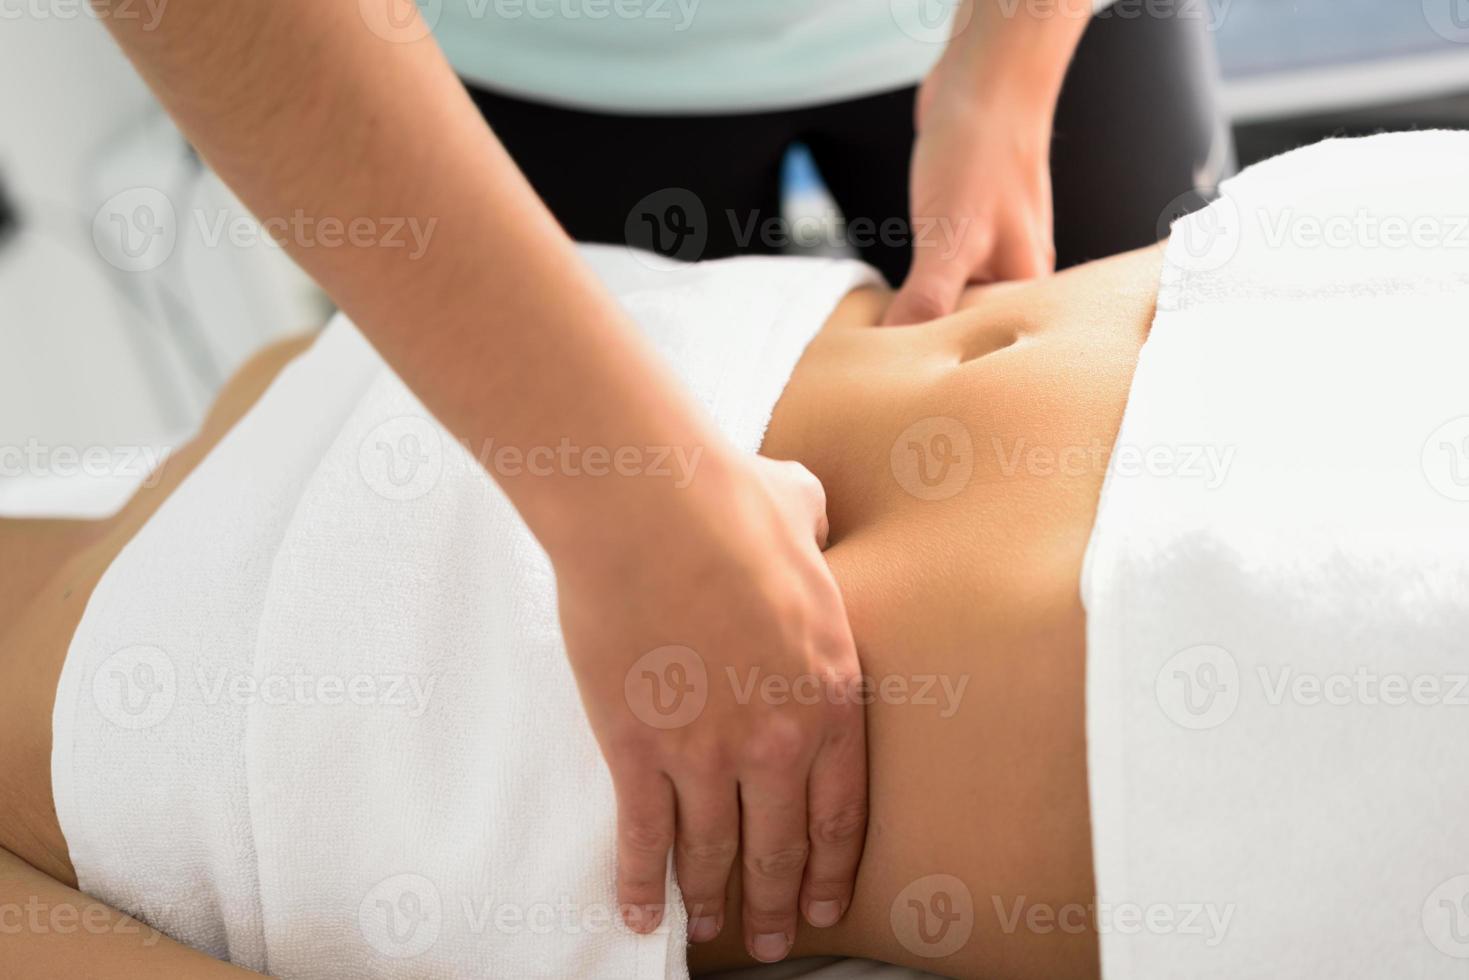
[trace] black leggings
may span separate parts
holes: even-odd
[[[709,115],[640,115],[581,111],[513,98],[471,86],[470,93],[497,135],[568,233],[578,241],[631,244],[687,259],[783,251],[789,230],[779,223],[781,162],[793,141],[807,144],[830,191],[846,218],[845,240],[896,286],[909,267],[908,194],[915,88],[838,103],[784,111]],[[1129,17],[1104,10],[1088,27],[1067,75],[1057,108],[1051,159],[1058,267],[1066,266],[1152,243],[1177,215],[1203,201],[1190,193],[1198,183],[1212,184],[1233,161],[1217,102],[1215,57],[1204,19],[1182,15]]]

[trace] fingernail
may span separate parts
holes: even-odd
[[[763,962],[774,962],[783,958],[790,949],[791,942],[785,933],[769,933],[758,935],[754,938],[751,948],[751,952],[754,958]]]
[[[662,915],[662,907],[658,905],[629,905],[624,907],[624,918],[629,928],[638,933],[648,933],[657,928],[661,921]]]
[[[690,941],[697,943],[707,942],[713,939],[718,935],[719,929],[718,919],[714,916],[699,916],[690,920],[689,927]]]
[[[807,911],[807,920],[813,926],[819,928],[826,928],[834,925],[839,921],[841,914],[841,906],[840,902],[832,900],[810,902]]]

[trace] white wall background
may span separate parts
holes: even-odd
[[[0,248],[0,447],[35,443],[76,447],[162,444],[177,438],[195,423],[217,384],[252,350],[272,337],[320,325],[328,311],[319,293],[275,248],[261,244],[243,249],[211,242],[199,230],[222,215],[232,221],[251,220],[218,181],[201,168],[101,26],[77,3],[0,8],[0,174],[22,219],[18,233]],[[125,223],[144,217],[128,211],[141,192],[150,201],[161,191],[173,207],[176,244],[144,271],[125,271],[107,260]],[[94,236],[99,206],[119,194],[123,214],[105,213]]]

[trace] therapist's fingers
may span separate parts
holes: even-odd
[[[913,264],[908,276],[883,319],[883,326],[909,325],[939,318],[953,312],[966,284],[971,278],[972,262],[934,247],[915,247]],[[981,254],[988,254],[988,248],[972,243],[971,247]]]
[[[855,699],[856,690],[847,690],[842,698],[834,699],[830,709],[840,716],[838,725],[816,757],[812,769],[809,794],[809,835],[811,850],[802,887],[800,905],[806,919],[813,927],[824,928],[837,924],[850,906],[856,874],[865,842],[868,791],[864,707]]]
[[[699,943],[713,940],[724,926],[726,891],[739,840],[739,800],[735,779],[704,775],[680,780],[676,786],[677,808],[677,843],[675,847],[675,870],[689,916],[688,934],[691,942]]]
[[[618,806],[618,899],[626,923],[634,932],[647,933],[657,928],[664,914],[668,857],[674,842],[674,794],[672,785],[663,773],[649,769],[637,771],[629,769],[613,774]]]
[[[970,277],[977,281],[1009,282],[1041,277],[1053,273],[1055,265],[1055,250],[1049,225],[1037,224],[1017,223],[999,241],[996,248],[986,257],[985,261],[973,269]]]
[[[783,772],[774,766],[760,768],[741,781],[742,821],[742,917],[745,946],[754,959],[770,963],[784,958],[793,946],[797,922],[796,907],[809,850],[806,810],[806,766],[785,766]]]
[[[808,527],[813,531],[817,547],[824,550],[828,542],[830,527],[827,512],[827,500],[823,485],[803,464],[792,460],[779,460],[757,455],[755,461],[757,471],[768,486],[774,491],[778,504],[795,527],[804,532]]]

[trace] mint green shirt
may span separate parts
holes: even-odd
[[[911,85],[922,79],[944,50],[957,0],[421,0],[420,7],[458,73],[493,90],[546,102],[595,109],[645,113],[758,111],[804,106],[844,100]]]

